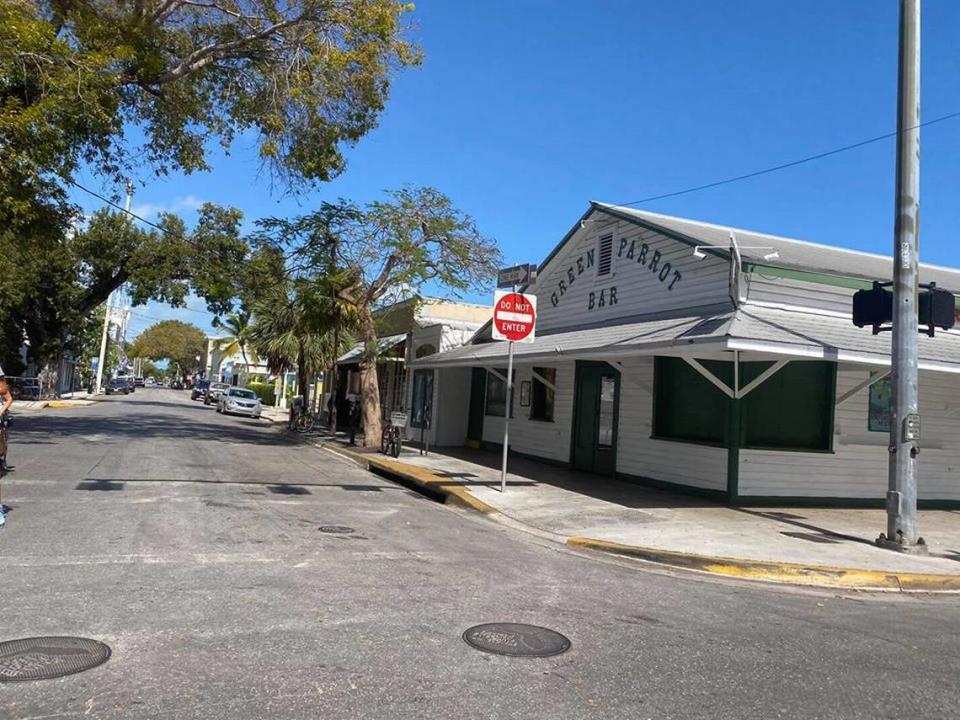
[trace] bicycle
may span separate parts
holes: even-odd
[[[381,452],[386,455],[391,456],[395,458],[399,457],[402,446],[402,430],[406,427],[407,419],[407,414],[404,412],[392,412],[389,421],[383,428],[381,440]]]
[[[317,417],[307,409],[298,409],[292,416],[288,426],[290,430],[300,433],[307,433],[313,430],[317,420]]]

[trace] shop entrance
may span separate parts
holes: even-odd
[[[618,414],[620,373],[607,363],[581,361],[577,363],[573,418],[571,464],[576,469],[599,474],[614,474],[616,467],[617,419]]]
[[[487,371],[483,368],[472,368],[471,389],[468,419],[467,440],[467,447],[480,448],[483,438],[483,424],[485,404],[486,380]]]

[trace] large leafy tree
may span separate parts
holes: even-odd
[[[223,246],[219,226],[240,220],[234,211],[209,208],[191,233],[172,216],[160,220],[163,231],[86,232],[80,252],[62,252],[77,212],[67,201],[66,189],[81,168],[115,188],[132,177],[209,169],[208,155],[217,142],[228,148],[238,135],[254,140],[272,178],[289,187],[328,180],[344,170],[344,150],[373,128],[387,98],[393,70],[419,62],[419,50],[404,38],[404,15],[413,8],[390,0],[213,0],[0,0],[0,256],[19,270],[0,276],[0,330],[18,346],[25,328],[37,360],[50,349],[61,350],[77,312],[88,312],[126,279],[137,303],[152,298],[179,304],[191,284],[221,313],[231,288],[220,269],[236,248]],[[101,228],[121,223],[101,218]]]
[[[386,200],[373,202],[361,209],[347,202],[324,206],[313,213],[289,220],[271,220],[260,223],[265,232],[262,241],[272,241],[273,246],[284,250],[298,272],[306,276],[323,274],[330,266],[329,249],[331,238],[335,239],[336,263],[332,286],[337,302],[355,317],[364,346],[361,364],[361,390],[365,445],[379,445],[381,430],[380,396],[376,368],[379,346],[374,313],[376,309],[397,299],[401,294],[418,295],[425,286],[457,295],[489,285],[501,263],[501,255],[494,240],[483,235],[471,217],[455,207],[447,196],[432,187],[411,188],[388,192]]]
[[[341,147],[355,142],[374,126],[387,98],[392,70],[419,62],[419,50],[403,38],[403,15],[413,8],[391,0],[217,0],[208,3],[189,0],[0,0],[0,147],[4,147],[3,182],[23,191],[57,188],[50,175],[69,179],[82,164],[118,181],[137,175],[136,169],[145,164],[161,172],[206,170],[211,139],[228,146],[239,132],[256,136],[261,157],[276,175],[293,182],[331,179],[345,167]]]
[[[127,351],[130,357],[139,357],[155,361],[166,360],[175,365],[181,375],[197,365],[196,357],[204,355],[206,338],[202,330],[194,325],[176,320],[163,320],[151,326],[138,335]]]
[[[160,229],[143,229],[125,215],[104,210],[96,212],[84,228],[65,234],[58,242],[49,242],[48,236],[40,235],[33,244],[20,242],[9,233],[0,232],[0,254],[17,270],[0,277],[0,326],[13,337],[27,338],[34,359],[43,360],[63,349],[79,350],[77,346],[93,313],[118,286],[125,285],[135,305],[151,299],[182,306],[191,290],[204,297],[213,310],[226,313],[242,285],[240,278],[248,256],[248,246],[240,235],[241,214],[236,210],[206,204],[200,209],[197,223],[190,231],[178,217],[164,214],[158,222]]]

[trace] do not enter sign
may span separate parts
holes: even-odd
[[[535,339],[536,309],[536,296],[508,291],[497,291],[495,295],[492,334],[493,339],[517,342],[531,342]]]

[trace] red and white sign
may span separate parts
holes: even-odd
[[[524,294],[515,292],[498,290],[495,294],[495,299],[493,316],[492,337],[496,340],[506,340],[514,342],[532,342],[535,338],[536,310],[536,296],[531,294]]]

